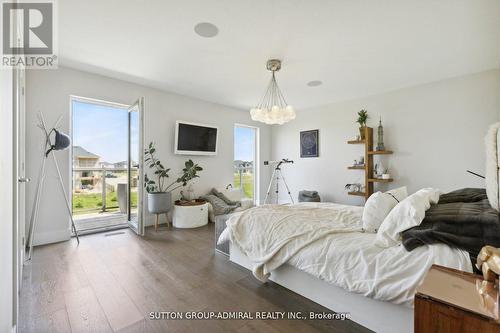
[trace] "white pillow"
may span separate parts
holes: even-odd
[[[363,223],[363,228],[365,231],[375,233],[391,210],[401,201],[407,197],[407,191],[405,186],[397,189],[391,190],[384,193],[379,191],[371,195],[366,202],[363,211],[362,221]]]
[[[392,195],[398,202],[398,203],[402,201],[406,198],[408,197],[407,189],[406,186],[405,186],[390,190],[384,193],[386,193]]]
[[[428,188],[424,188],[411,195],[395,206],[384,220],[377,232],[375,243],[377,246],[387,248],[399,244],[401,241],[401,237],[400,233],[408,229],[419,225],[425,217],[425,211],[430,208],[430,205],[438,202],[441,191],[437,189]]]

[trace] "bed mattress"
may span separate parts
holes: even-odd
[[[401,244],[387,248],[382,248],[375,245],[376,234],[359,231],[354,232],[326,233],[323,237],[311,242],[289,255],[277,252],[272,254],[273,257],[287,256],[286,263],[298,269],[349,291],[379,300],[386,301],[411,307],[416,289],[432,264],[436,264],[465,271],[472,271],[472,266],[467,252],[451,248],[445,244],[426,245],[409,252]],[[338,221],[340,215],[343,224],[354,230],[361,230],[361,221],[362,207],[347,206],[324,203],[304,203],[297,205],[301,209],[305,207],[322,209],[322,218],[325,217],[324,209],[332,209],[332,214]],[[241,242],[235,242],[243,252],[251,257],[252,247],[258,247],[263,244],[247,241],[243,247]],[[221,236],[220,241],[231,239],[227,228]],[[252,236],[252,232],[257,230],[248,229],[243,233]]]
[[[472,268],[468,253],[464,251],[451,248],[443,244],[439,244],[421,247],[411,252],[406,251],[402,244],[392,247],[383,249],[374,245],[376,234],[366,233],[349,233],[347,234],[336,234],[328,236],[324,239],[314,242],[304,248],[292,257],[287,263],[292,266],[351,292],[355,292],[374,299],[412,306],[415,291],[432,264],[436,264],[461,270],[471,272]]]

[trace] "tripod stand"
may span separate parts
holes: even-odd
[[[50,131],[47,130],[41,111],[38,115],[39,122],[38,127],[44,132],[45,140],[43,152],[42,163],[39,172],[35,195],[28,233],[28,243],[27,241],[28,254],[27,259],[31,261],[32,255],[34,234],[36,222],[37,222],[40,199],[44,184],[46,170],[45,168],[47,159],[51,153],[56,168],[59,184],[65,200],[66,205],[71,221],[72,229],[76,237],[78,243],[79,245],[79,237],[74,222],[70,205],[65,188],[63,183],[61,174],[57,160],[54,154],[54,150],[61,150],[67,148],[67,146],[63,147],[58,147],[57,141],[53,146],[50,141],[50,136],[53,131],[57,132],[56,128],[62,119],[62,116],[59,117]],[[69,140],[67,144],[69,147]]]
[[[282,180],[284,184],[291,201],[292,205],[294,202],[290,190],[283,175],[281,171],[281,165],[284,163],[293,163],[293,161],[286,159],[282,159],[284,160],[279,161],[273,171],[268,188],[264,202],[265,205],[266,203],[267,205],[270,194],[273,182],[275,183],[275,186],[276,204],[278,204],[279,196],[279,182],[280,178]],[[265,161],[264,164],[267,165],[271,162],[269,161]]]

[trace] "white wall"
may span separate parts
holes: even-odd
[[[342,203],[363,204],[363,198],[348,196],[343,188],[346,183],[363,182],[364,172],[359,170],[347,170],[347,166],[363,155],[363,146],[346,144],[347,140],[351,139],[359,132],[355,123],[356,112],[363,108],[368,110],[370,118],[368,124],[376,131],[379,115],[383,120],[386,148],[394,151],[393,155],[381,158],[382,163],[388,168],[395,181],[389,188],[406,185],[411,193],[422,187],[432,186],[447,191],[465,187],[485,187],[482,180],[465,172],[466,168],[484,175],[484,154],[483,139],[488,125],[499,120],[500,104],[500,70],[494,70],[476,74],[418,86],[374,96],[298,111],[297,119],[285,125],[272,127],[272,159],[291,158],[296,164],[284,166],[283,171],[295,199],[300,189],[318,190],[323,200]],[[319,129],[320,158],[299,158],[299,130]]]
[[[13,324],[13,278],[14,274],[13,267],[13,228],[14,224],[13,207],[13,181],[14,177],[13,162],[13,92],[12,71],[4,69],[0,74],[0,100],[1,110],[0,135],[1,148],[0,171],[0,187],[2,190],[0,192],[0,294],[2,298],[0,305],[0,332],[11,332]]]
[[[39,110],[43,112],[48,124],[52,124],[60,114],[65,115],[60,129],[68,134],[70,118],[69,100],[70,94],[126,104],[131,104],[140,96],[145,96],[145,142],[156,141],[159,156],[167,167],[171,167],[173,171],[180,170],[185,160],[191,158],[204,168],[193,187],[197,195],[202,195],[212,187],[225,185],[233,182],[233,130],[235,122],[260,127],[260,143],[261,160],[269,159],[271,131],[269,127],[251,121],[248,112],[157,90],[68,68],[61,67],[57,70],[28,71],[26,100],[27,106],[27,155],[28,175],[35,178],[40,164],[40,146],[43,140],[42,132],[36,127],[36,114]],[[35,244],[64,240],[69,238],[68,216],[57,183],[55,170],[51,160],[48,167],[45,192],[40,203],[39,221],[35,237]],[[185,120],[217,125],[219,129],[219,138],[218,155],[206,157],[173,155],[175,120]],[[67,191],[70,192],[69,169],[70,171],[69,150],[57,154]],[[262,167],[260,181],[261,194],[265,189],[268,179],[268,170]],[[29,218],[35,184],[33,181],[28,189],[27,212]]]

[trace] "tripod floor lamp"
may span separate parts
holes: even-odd
[[[39,122],[37,126],[43,131],[45,138],[42,161],[38,176],[33,207],[30,219],[30,223],[28,231],[28,236],[27,249],[28,253],[27,257],[29,261],[32,257],[33,243],[36,224],[38,218],[38,214],[40,202],[40,198],[43,192],[44,184],[46,173],[46,162],[51,154],[55,166],[61,191],[63,195],[68,213],[71,220],[71,226],[79,245],[79,238],[72,215],[72,212],[66,191],[63,182],[59,166],[54,152],[67,149],[71,143],[69,136],[57,130],[57,128],[62,118],[62,115],[57,119],[54,125],[50,130],[46,127],[44,118],[42,113],[40,111],[37,116]]]

